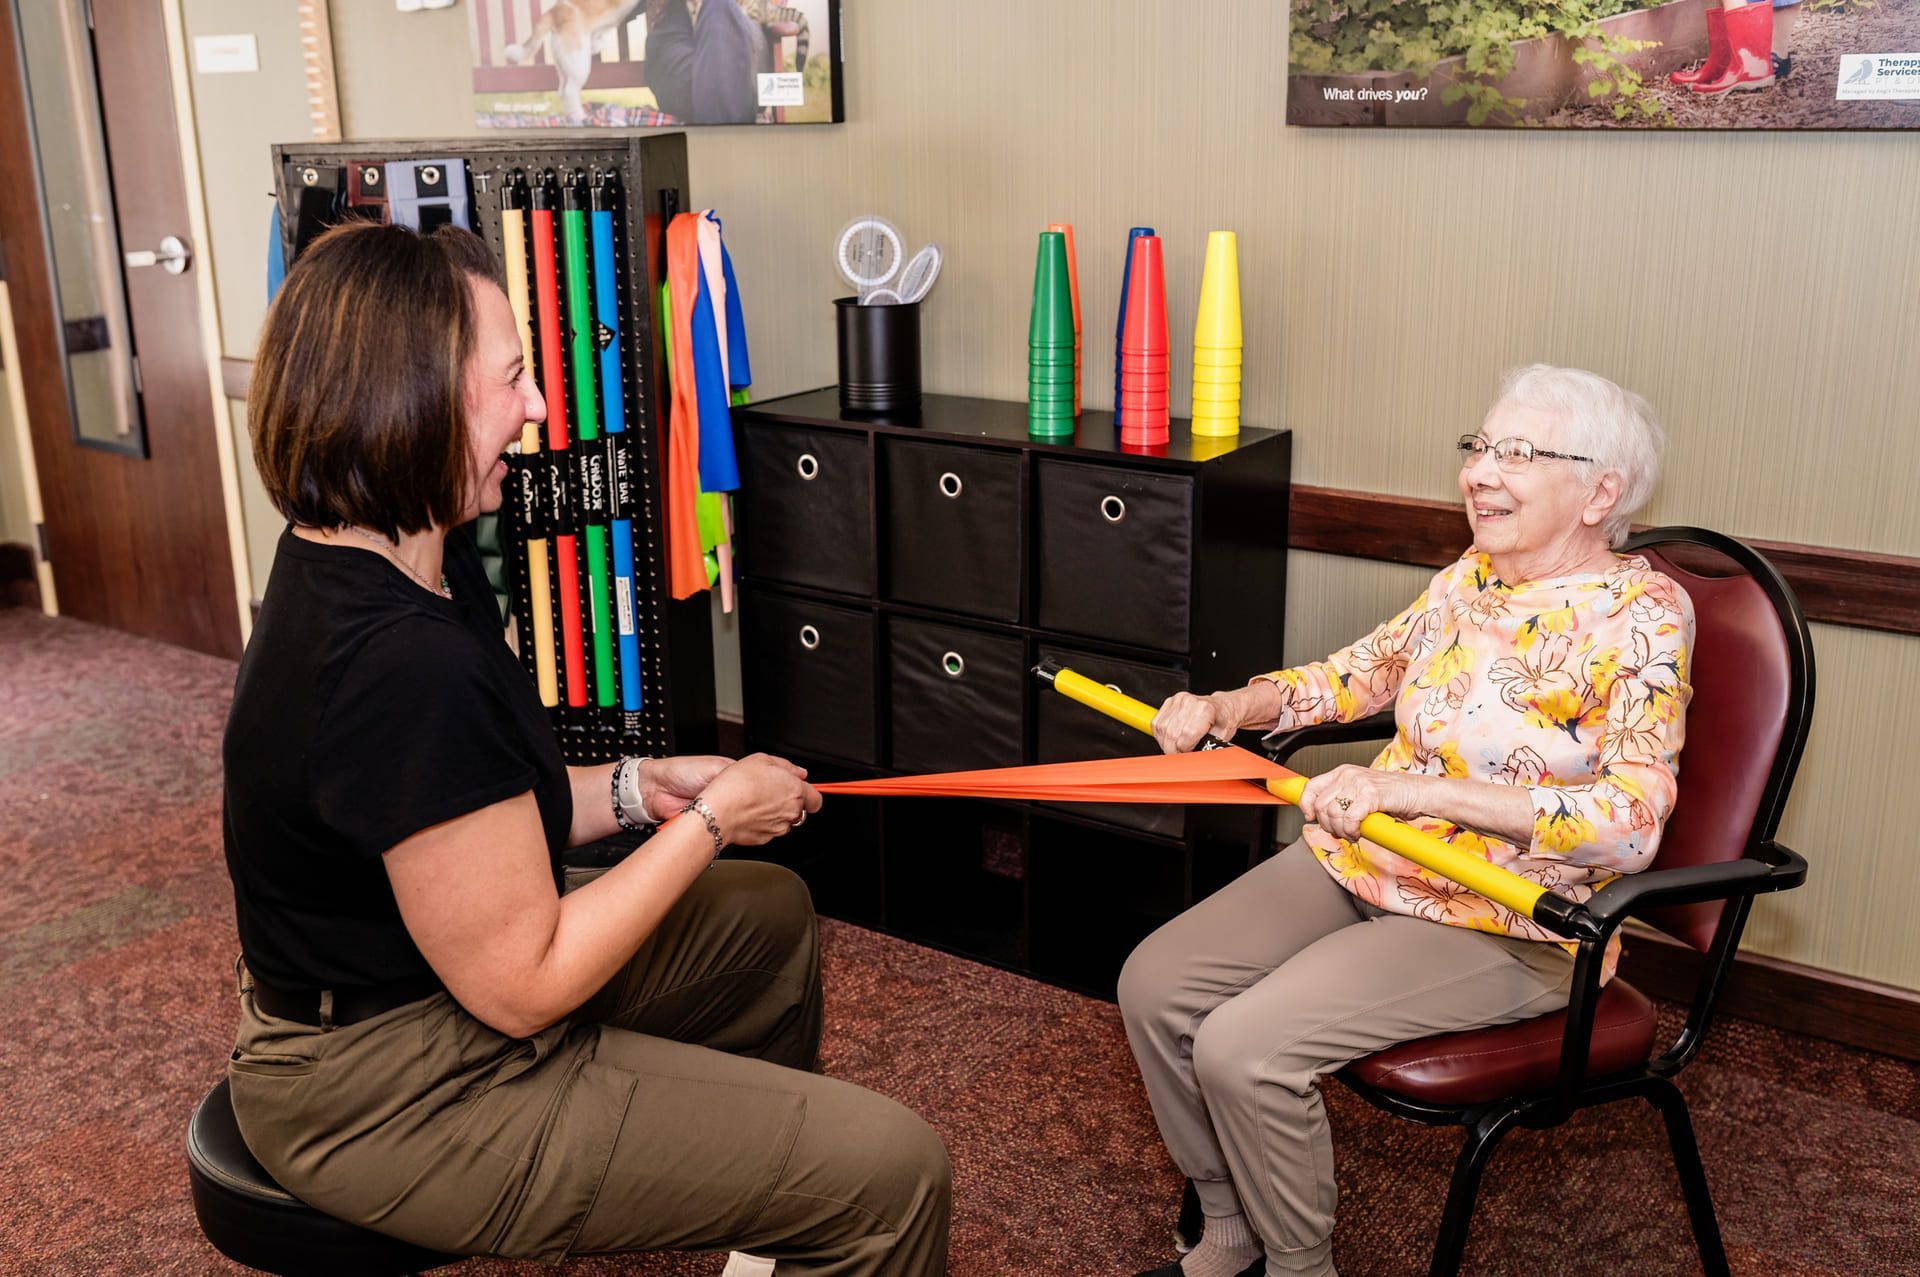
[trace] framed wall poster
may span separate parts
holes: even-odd
[[[628,127],[665,125],[833,123],[844,119],[837,0],[484,0],[468,0],[476,121],[480,127]]]
[[[1676,0],[1648,5],[1642,0],[1482,0],[1438,5],[1421,0],[1291,0],[1287,123],[1308,126],[1768,129],[1920,129],[1920,0]]]

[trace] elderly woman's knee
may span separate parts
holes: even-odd
[[[1140,942],[1125,961],[1118,980],[1117,999],[1123,1018],[1130,1025],[1144,1025],[1171,1011],[1174,1007],[1184,956],[1180,946],[1172,942],[1164,928]]]
[[[1257,1086],[1275,1084],[1300,1093],[1312,1088],[1312,1076],[1306,1060],[1298,1053],[1282,1046],[1299,1038],[1297,1027],[1289,1024],[1269,1006],[1257,1004],[1251,999],[1239,998],[1226,1001],[1207,1015],[1195,1033],[1192,1050],[1194,1072],[1205,1092],[1221,1096],[1248,1091]]]

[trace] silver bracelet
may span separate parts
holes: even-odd
[[[641,832],[657,826],[659,821],[647,808],[644,794],[640,790],[638,779],[639,767],[649,758],[637,756],[625,756],[616,763],[611,773],[611,794],[613,814],[620,828],[629,832]]]
[[[696,798],[682,810],[697,815],[705,825],[713,843],[713,858],[717,859],[726,846],[717,817],[703,798]]]

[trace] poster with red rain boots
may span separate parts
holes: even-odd
[[[1401,0],[1290,0],[1288,124],[1321,127],[1867,130],[1920,128],[1920,0],[1677,0],[1649,5],[1631,0],[1479,0],[1471,4],[1437,5]]]

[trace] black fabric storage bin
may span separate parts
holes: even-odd
[[[1020,620],[1022,584],[1020,554],[1023,522],[1020,453],[1011,451],[887,438],[881,440],[884,594],[893,599],[1009,622]]]
[[[874,591],[869,524],[871,484],[866,434],[749,422],[740,429],[742,488],[737,498],[741,571],[746,575],[868,596]]]
[[[1036,525],[1037,623],[1043,628],[1087,635],[1113,642],[1182,652],[1189,641],[1194,486],[1190,476],[1042,458],[1036,463]]]
[[[1050,763],[1102,758],[1135,757],[1154,752],[1158,747],[1150,736],[1042,686],[1036,702],[1036,763]],[[1038,649],[1039,661],[1050,660],[1156,707],[1174,692],[1188,690],[1188,674],[1180,669],[1145,664],[1042,644]],[[1042,804],[1125,827],[1178,838],[1184,835],[1185,809],[1179,805],[1079,804]]]
[[[760,846],[730,849],[729,856],[770,861],[791,868],[808,882],[817,913],[872,928],[883,922],[880,803],[870,799],[833,799],[786,835]],[[809,768],[809,780],[815,783],[865,779],[872,774],[864,769],[843,768],[805,757],[794,760]]]
[[[874,663],[876,623],[873,613],[760,590],[743,591],[740,609],[744,705],[755,748],[823,756],[866,765],[877,763]]]
[[[938,772],[1020,765],[1024,760],[1024,707],[1026,699],[1026,668],[1021,638],[896,616],[888,624],[891,747],[890,766],[904,772]]]

